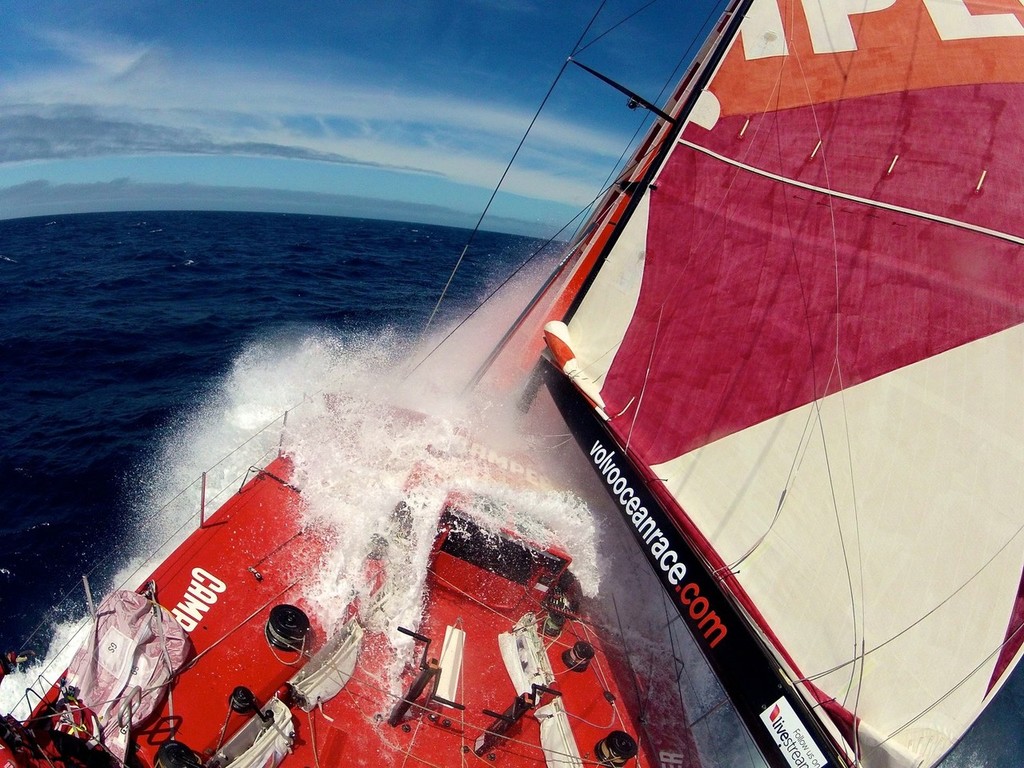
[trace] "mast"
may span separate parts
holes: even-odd
[[[807,701],[797,692],[754,628],[721,586],[712,566],[699,553],[657,497],[657,479],[620,444],[557,369],[561,367],[550,354],[545,357],[555,365],[544,369],[543,380],[580,446],[599,475],[675,609],[723,685],[767,764],[775,768],[842,766],[851,764],[848,747],[839,744],[820,724]],[[591,240],[599,234],[602,216],[611,226],[564,318],[568,323],[663,166],[700,97],[734,39],[753,0],[734,0],[678,85],[670,105],[671,118],[655,126],[632,164],[643,171],[609,195],[619,197],[621,208],[610,215],[608,200],[588,226]],[[658,150],[645,166],[640,164],[644,151],[653,144]]]
[[[587,271],[585,280],[579,291],[573,294],[573,303],[567,308],[563,318],[566,323],[570,320],[583,297],[641,201],[646,190],[660,171],[665,160],[686,123],[700,96],[739,30],[745,15],[755,0],[731,0],[712,33],[698,53],[677,86],[667,109],[673,119],[654,126],[636,154],[632,167],[642,172],[623,185],[627,191],[624,208],[615,212],[614,217],[605,217],[605,223],[610,229],[609,235],[602,240],[594,262]],[[642,162],[651,145],[656,147],[656,153],[647,163]],[[606,205],[599,209],[599,214],[608,210]],[[597,221],[587,223],[596,226]]]
[[[662,113],[659,109],[653,114],[669,115],[670,120],[659,119],[650,129],[616,183],[605,192],[567,251],[568,255],[557,267],[502,336],[468,382],[467,389],[475,388],[490,375],[493,384],[503,388],[511,377],[508,370],[519,374],[523,368],[532,369],[543,351],[542,327],[551,319],[568,319],[621,232],[651,180],[668,154],[700,92],[706,85],[753,0],[730,0],[716,25],[688,66]],[[570,59],[584,70],[594,71]],[[607,78],[598,74],[599,79],[610,82]]]

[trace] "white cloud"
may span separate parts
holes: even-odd
[[[533,113],[508,103],[383,87],[370,82],[333,81],[321,73],[283,69],[279,66],[183,57],[170,50],[105,36],[78,35],[47,29],[37,35],[65,57],[65,63],[0,83],[0,105],[6,105],[8,161],[104,154],[162,153],[167,154],[211,153],[264,155],[377,166],[440,175],[459,183],[484,187],[494,186]],[[580,158],[573,169],[585,178],[601,179],[622,148],[617,137],[559,118],[539,120],[529,142],[536,156],[547,158],[543,166],[526,167],[513,176],[511,192],[580,205],[596,193],[593,185],[570,179],[569,157]],[[39,130],[45,124],[61,137],[59,151],[44,147]],[[34,124],[37,128],[19,137],[16,129]]]
[[[78,34],[50,27],[31,29],[31,34],[44,46],[70,60],[78,63],[90,69],[115,77],[126,74],[138,65],[150,51],[150,46],[110,35],[88,35]]]

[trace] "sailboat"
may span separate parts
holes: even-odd
[[[477,387],[515,385],[526,424],[563,418],[672,606],[723,685],[760,761],[774,768],[920,768],[937,765],[965,735],[1018,667],[1024,638],[1024,396],[1024,276],[1019,108],[1024,82],[1024,11],[1015,4],[958,0],[734,0],[665,105],[658,106],[600,74],[654,116],[653,126],[551,276],[472,379]],[[317,536],[294,518],[301,493],[286,454],[264,467],[134,592],[117,593],[97,608],[93,642],[26,723],[4,722],[9,762],[123,760],[151,766],[327,765],[361,759],[377,764],[698,765],[700,757],[646,744],[617,655],[574,600],[568,552],[483,520],[484,497],[454,488],[435,512],[423,567],[429,595],[458,594],[458,607],[432,598],[420,624],[385,631],[373,620],[394,598],[395,558],[369,557],[364,564],[369,589],[346,604],[343,622],[330,630],[301,608],[290,567],[317,558]],[[410,535],[406,500],[381,515],[380,553]],[[239,579],[231,582],[205,561],[227,553]],[[428,468],[411,466],[409,491],[440,476]],[[464,691],[488,691],[498,678],[507,694],[468,703]],[[150,652],[124,656],[121,637]],[[467,625],[494,636],[476,644]],[[378,684],[390,674],[400,691]]]

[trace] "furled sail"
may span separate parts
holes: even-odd
[[[744,3],[714,69],[671,108],[680,123],[651,133],[671,142],[624,211],[598,214],[595,234],[613,217],[615,232],[599,250],[565,322],[548,328],[552,355],[605,423],[613,439],[593,463],[624,498],[628,483],[609,480],[612,462],[627,457],[702,558],[848,761],[872,767],[933,766],[965,732],[1020,660],[1024,630],[1024,2],[1017,0],[756,0]],[[627,517],[639,509],[620,498]]]

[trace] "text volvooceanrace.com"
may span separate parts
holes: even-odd
[[[663,577],[675,592],[685,614],[693,621],[708,643],[709,647],[714,648],[726,635],[728,630],[705,596],[701,595],[699,585],[692,581],[685,581],[687,567],[618,466],[615,461],[616,454],[597,440],[590,451],[590,458],[620,504],[627,517],[648,549],[653,560],[663,573]]]

